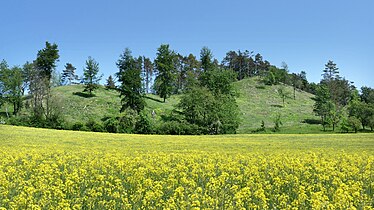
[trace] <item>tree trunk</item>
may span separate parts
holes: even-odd
[[[17,103],[15,102],[13,102],[13,108],[14,106],[13,115],[15,115],[17,114]]]
[[[6,112],[7,118],[9,118],[8,107],[6,105]]]
[[[333,123],[333,131],[335,131],[335,123]]]
[[[294,87],[294,100],[296,100],[296,87]]]

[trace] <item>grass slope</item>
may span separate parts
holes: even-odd
[[[90,96],[87,94],[82,92],[85,87],[82,85],[73,85],[69,86],[64,86],[58,87],[53,90],[54,94],[59,95],[63,109],[64,116],[67,121],[71,123],[93,119],[100,122],[103,118],[118,115],[121,105],[120,97],[118,92],[114,90],[108,90],[102,87],[94,91],[94,96]],[[164,113],[169,110],[172,110],[174,105],[178,103],[180,97],[176,96],[173,96],[166,101],[166,103],[163,103],[161,98],[157,96],[149,94],[151,95],[147,95],[146,100],[145,99],[147,105],[146,110],[150,112],[154,110],[156,114],[160,114]]]
[[[320,125],[312,125],[302,122],[309,121],[318,120],[318,119],[313,112],[313,106],[314,102],[312,99],[313,95],[302,91],[296,91],[296,100],[293,99],[293,88],[288,86],[284,87],[289,96],[285,99],[285,103],[284,107],[282,99],[277,92],[281,85],[267,86],[263,85],[258,78],[251,78],[249,79],[245,79],[235,83],[235,86],[239,93],[239,96],[237,100],[238,105],[241,111],[241,124],[238,130],[238,133],[248,133],[257,128],[260,128],[262,119],[265,123],[265,126],[270,128],[274,126],[274,120],[277,114],[280,114],[283,125],[281,128],[282,132],[293,133],[300,133],[320,132]]]

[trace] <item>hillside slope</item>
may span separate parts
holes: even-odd
[[[296,89],[295,100],[293,98],[293,88],[288,86],[284,87],[288,95],[285,100],[285,104],[283,107],[283,101],[278,92],[281,85],[267,86],[263,85],[258,78],[252,78],[239,81],[234,84],[239,94],[237,101],[239,107],[241,111],[241,118],[242,122],[238,130],[238,133],[248,133],[257,128],[261,128],[261,122],[263,119],[265,126],[270,128],[274,126],[274,118],[280,113],[283,126],[282,131],[287,132],[298,133],[319,132],[321,128],[317,125],[311,125],[303,122],[308,122],[318,120],[313,112],[313,106],[314,102],[312,99],[313,95]]]
[[[53,93],[59,96],[60,103],[63,108],[63,112],[65,119],[70,123],[74,123],[80,121],[86,121],[90,119],[93,119],[97,121],[101,121],[104,118],[118,115],[121,105],[119,94],[116,90],[108,90],[103,87],[102,86],[98,89],[94,91],[94,96],[90,96],[82,91],[84,90],[84,85],[72,85],[70,86],[64,86],[58,87],[53,90]],[[157,96],[149,94],[151,95],[147,95],[146,100],[145,99],[147,105],[146,110],[151,112],[154,110],[156,114],[161,114],[169,110],[172,110],[175,104],[177,104],[179,100],[179,96],[173,96],[166,101],[166,103],[163,103],[161,98]]]
[[[293,99],[293,91],[292,87],[284,87],[290,97],[285,99],[285,107],[277,91],[280,85],[272,86],[266,86],[261,83],[258,78],[250,78],[233,83],[239,95],[237,99],[237,102],[241,111],[241,123],[237,133],[250,133],[260,127],[263,119],[269,133],[274,126],[274,118],[280,113],[282,123],[281,132],[290,133],[315,133],[320,132],[321,128],[319,125],[313,125],[302,122],[308,121],[312,122],[318,119],[313,112],[313,106],[314,102],[312,99],[313,95],[302,91],[296,91],[296,100]],[[66,121],[70,124],[78,122],[85,122],[91,119],[99,122],[104,118],[118,115],[121,104],[120,101],[119,93],[113,90],[108,90],[102,87],[94,91],[95,96],[91,97],[86,93],[82,92],[84,88],[83,85],[72,85],[70,86],[61,86],[53,89],[53,93],[58,96],[58,102],[62,108],[62,112]],[[150,113],[153,111],[159,116],[166,112],[170,112],[179,101],[181,95],[174,95],[163,103],[161,98],[152,94],[148,94],[146,98],[146,111]],[[27,111],[23,108],[23,112]]]

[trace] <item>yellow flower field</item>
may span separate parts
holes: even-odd
[[[161,136],[129,135],[63,131],[7,126],[0,126],[0,209],[374,209],[374,134],[322,135],[240,135],[218,136]]]

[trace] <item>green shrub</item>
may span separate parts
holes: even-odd
[[[90,119],[86,124],[86,126],[89,131],[98,132],[104,132],[104,127],[99,123],[92,119]]]
[[[72,129],[72,130],[79,131],[87,131],[87,129],[85,125],[81,122],[77,122],[73,124]]]
[[[196,135],[205,134],[207,133],[207,129],[204,129],[200,128],[198,125],[190,124],[186,122],[171,121],[167,121],[160,124],[160,125],[157,129],[157,133],[159,134],[178,135]]]
[[[154,133],[154,129],[152,121],[150,117],[143,112],[140,112],[137,120],[135,124],[135,132],[139,134],[150,134]]]
[[[116,117],[112,117],[107,119],[104,121],[104,130],[111,133],[119,133],[119,123],[118,119],[114,118]]]

